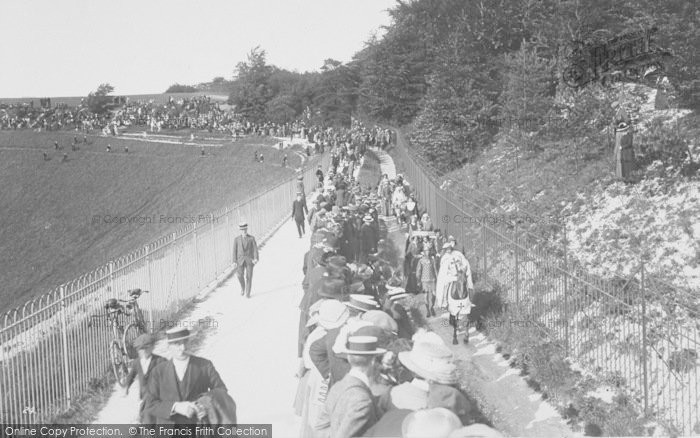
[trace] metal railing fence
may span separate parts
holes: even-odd
[[[700,433],[700,359],[700,334],[699,311],[682,305],[673,297],[687,293],[648,277],[641,259],[636,272],[624,279],[612,274],[609,279],[591,274],[568,258],[566,252],[549,247],[518,227],[517,221],[475,222],[469,219],[482,216],[491,210],[466,194],[458,194],[448,188],[442,189],[436,174],[418,164],[418,160],[400,140],[396,148],[390,152],[416,194],[419,206],[430,214],[434,224],[446,234],[455,236],[475,272],[499,283],[504,288],[507,304],[504,319],[515,314],[511,309],[517,309],[517,315],[525,315],[528,323],[541,327],[564,355],[584,369],[625,388],[638,409],[686,434]]]
[[[110,298],[127,299],[126,290],[133,288],[142,288],[151,292],[140,297],[139,303],[151,332],[171,327],[173,317],[191,300],[232,266],[232,250],[240,219],[247,219],[250,233],[261,243],[272,235],[279,225],[290,217],[292,202],[296,196],[297,182],[295,177],[243,202],[211,213],[209,220],[187,225],[133,252],[63,285],[0,316],[0,423],[27,424],[45,422],[70,408],[72,401],[98,384],[110,368],[109,347],[112,335],[103,304]],[[316,187],[315,165],[309,165],[303,172],[304,187],[308,193]],[[325,168],[329,164],[328,155],[321,157]]]

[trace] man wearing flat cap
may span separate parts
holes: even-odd
[[[141,401],[139,409],[140,422],[143,424],[151,424],[155,423],[155,417],[145,413],[145,398],[147,394],[148,381],[153,369],[166,359],[160,356],[152,354],[155,341],[155,336],[149,333],[141,335],[134,340],[133,345],[138,353],[138,359],[134,363],[126,379],[126,383],[125,394],[128,394],[130,388],[137,377],[139,382],[139,396]]]
[[[194,403],[200,396],[214,389],[228,390],[210,360],[187,353],[188,340],[192,335],[186,327],[177,327],[166,331],[166,336],[173,359],[164,361],[154,368],[148,382],[148,394],[146,400],[146,413],[155,417],[155,424],[195,424],[202,413],[199,406]]]
[[[239,227],[241,234],[234,239],[233,252],[234,269],[237,269],[237,274],[241,287],[241,295],[250,298],[253,271],[253,267],[258,261],[258,249],[256,241],[254,237],[248,234],[247,230],[248,226],[246,222],[240,222]]]

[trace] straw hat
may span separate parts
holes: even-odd
[[[364,312],[371,310],[375,310],[379,309],[379,305],[372,297],[365,295],[355,294],[351,294],[350,299],[345,305]]]
[[[449,385],[457,383],[457,379],[456,366],[453,361],[453,355],[450,349],[443,345],[433,343],[421,342],[414,345],[411,351],[400,352],[398,356],[400,362],[408,369],[422,378],[440,383]]]
[[[239,228],[240,230],[247,229],[248,227],[248,225],[246,221],[241,221],[239,224]]]
[[[411,412],[402,422],[402,430],[401,437],[408,438],[446,437],[463,426],[458,416],[446,408],[435,408],[430,409],[419,410]]]
[[[170,329],[165,332],[166,336],[167,342],[170,343],[181,341],[189,338],[195,336],[187,328],[183,327],[176,327],[171,329]]]
[[[400,287],[386,286],[387,290],[387,294],[390,301],[395,301],[409,297],[409,294],[406,293],[404,288]]]
[[[347,340],[344,347],[340,353],[355,355],[377,355],[384,354],[387,350],[383,348],[379,348],[378,345],[379,341],[377,337],[373,336],[348,336]]]

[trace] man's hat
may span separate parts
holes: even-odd
[[[368,265],[364,264],[358,267],[357,272],[357,276],[363,280],[367,280],[372,277],[373,273],[374,273],[372,269]]]
[[[151,347],[155,344],[156,340],[155,336],[149,333],[145,333],[137,337],[133,342],[133,347],[138,350],[146,348]]]
[[[301,180],[299,181],[303,180],[303,175],[298,175],[297,178],[297,180]]]
[[[401,299],[406,298],[409,296],[405,291],[405,289],[400,287],[387,286],[386,285],[388,298],[393,302]]]
[[[369,215],[365,215],[363,219],[363,221],[367,223],[371,223],[373,220],[373,218]]]
[[[169,343],[176,342],[187,339],[193,336],[193,334],[187,328],[183,327],[176,327],[166,331],[166,338]]]
[[[378,347],[378,338],[374,336],[348,336],[345,346],[340,353],[355,355],[376,355],[383,354],[388,350]]]
[[[239,228],[240,230],[247,229],[248,227],[248,225],[246,221],[241,221],[239,224]]]
[[[454,242],[447,242],[443,244],[442,249],[453,248],[455,247]]]
[[[379,305],[372,297],[365,295],[355,294],[351,294],[349,301],[345,303],[346,305],[362,312],[365,312],[371,310],[375,310],[379,309]]]

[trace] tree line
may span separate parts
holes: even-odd
[[[382,38],[371,37],[347,64],[328,58],[318,72],[292,72],[267,64],[264,49],[256,47],[236,67],[232,80],[217,78],[211,84],[228,90],[231,104],[253,121],[288,122],[306,114],[318,124],[348,126],[352,116],[398,126],[411,125],[411,140],[421,153],[441,170],[451,170],[471,159],[493,140],[499,128],[474,121],[499,118],[548,120],[559,114],[569,114],[570,126],[563,127],[561,135],[579,136],[594,142],[602,122],[613,117],[611,102],[615,96],[596,83],[577,90],[565,84],[561,77],[569,66],[573,42],[601,34],[612,36],[657,26],[654,43],[673,53],[662,74],[670,79],[679,106],[697,108],[700,103],[700,10],[685,0],[499,0],[399,0],[389,11],[391,22]]]

